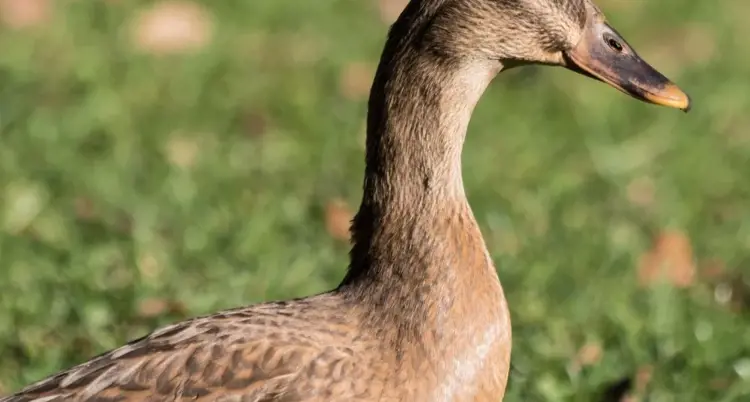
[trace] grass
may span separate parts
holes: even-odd
[[[360,196],[367,75],[356,72],[376,63],[387,27],[372,1],[322,0],[311,2],[247,1],[204,2],[215,23],[211,44],[187,55],[156,56],[133,50],[130,21],[152,2],[88,2],[60,1],[45,26],[0,32],[0,394],[79,362],[169,322],[242,304],[312,294],[336,285],[347,264],[347,244],[334,236],[348,212],[331,213],[334,199],[356,207]],[[750,181],[749,54],[745,0],[714,2],[599,0],[611,21],[643,56],[693,95],[695,107],[689,115],[636,102],[602,85],[559,69],[539,68],[504,74],[494,83],[476,110],[464,152],[464,174],[467,191],[506,290],[514,320],[513,371],[506,401],[615,401],[626,392],[643,401],[741,401],[750,396]],[[644,286],[638,279],[647,254],[677,271],[698,270],[686,288],[662,282]]]

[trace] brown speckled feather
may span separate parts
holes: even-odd
[[[367,390],[354,388],[353,376],[367,378],[361,367],[357,368],[352,365],[355,351],[352,347],[355,343],[344,313],[346,305],[335,295],[326,294],[299,300],[264,304],[227,311],[165,327],[145,337],[26,388],[16,396],[0,398],[1,402],[42,401],[134,401],[138,400],[161,401],[184,400],[261,401],[308,400],[312,397],[324,397],[328,400],[357,400]],[[337,396],[329,395],[329,390],[337,390]],[[357,344],[361,346],[367,344],[360,339]]]

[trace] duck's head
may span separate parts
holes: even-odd
[[[643,60],[615,29],[610,26],[597,6],[590,0],[412,0],[407,9],[412,9],[412,16],[427,15],[418,32],[413,32],[422,46],[429,46],[433,52],[455,60],[484,60],[497,63],[503,69],[525,64],[544,64],[561,66],[604,82],[639,100],[688,111],[690,107],[690,100],[687,94]]]

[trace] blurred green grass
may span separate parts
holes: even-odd
[[[202,2],[215,26],[211,43],[193,54],[154,56],[133,50],[133,19],[154,2],[89,2],[60,0],[43,27],[0,30],[0,394],[79,362],[168,322],[241,304],[312,294],[336,285],[347,264],[347,245],[326,231],[328,203],[339,198],[358,206],[362,175],[365,102],[360,91],[342,88],[342,78],[353,64],[375,65],[387,30],[374,1],[318,0],[314,2],[254,1]],[[747,270],[750,254],[750,93],[750,43],[739,39],[750,31],[742,16],[749,8],[744,0],[713,2],[599,0],[609,19],[642,55],[691,93],[696,107],[689,115],[638,103],[604,86],[559,69],[533,68],[501,75],[476,109],[464,153],[465,185],[509,298],[514,322],[513,371],[507,401],[605,400],[613,385],[631,378],[648,401],[741,401],[750,396],[750,276]],[[640,259],[663,230],[689,235],[697,276],[691,287],[639,286],[637,273]]]

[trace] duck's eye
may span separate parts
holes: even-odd
[[[618,53],[623,51],[623,47],[621,43],[617,40],[611,37],[605,37],[605,39],[609,47]]]

